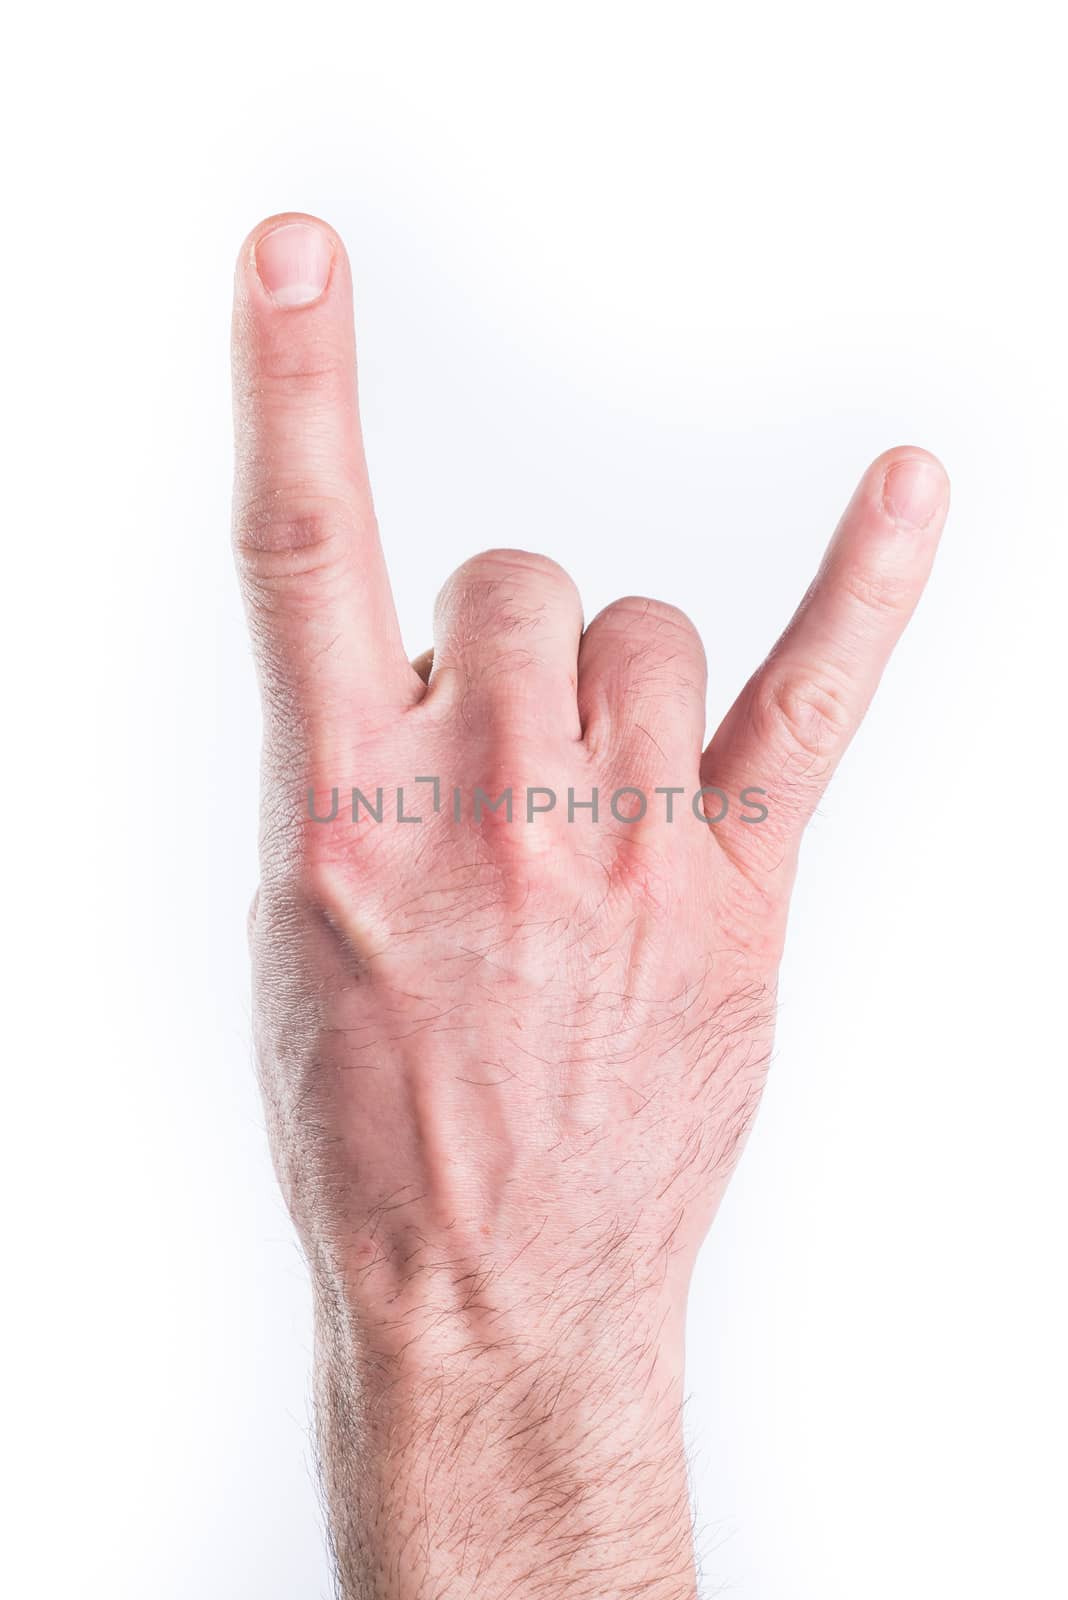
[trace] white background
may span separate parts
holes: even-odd
[[[295,207],[329,217],[353,255],[369,458],[406,637],[413,653],[428,643],[432,594],[461,558],[493,543],[531,545],[565,562],[593,612],[618,593],[645,592],[686,606],[708,641],[715,718],[786,620],[859,473],[887,445],[921,443],[944,458],[955,484],[951,520],[931,588],[808,840],[785,968],[777,1061],[756,1131],[702,1260],[691,1316],[689,1425],[706,1588],[753,1600],[1045,1599],[1065,1592],[1063,1313],[1063,657],[1066,406],[1063,64],[1049,6],[959,4],[260,4],[26,8],[6,36],[4,239],[6,794],[5,1226],[6,1593],[108,1600],[281,1600],[329,1593],[308,1435],[308,1304],[303,1269],[270,1173],[249,1056],[244,914],[254,883],[257,706],[228,546],[230,276],[239,241],[260,215]]]

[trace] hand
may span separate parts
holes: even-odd
[[[279,217],[260,225],[242,250],[235,284],[236,544],[265,706],[261,885],[252,920],[256,1040],[276,1168],[311,1267],[317,1304],[317,1378],[325,1476],[343,1592],[349,1597],[693,1596],[694,1578],[680,1422],[683,1317],[689,1273],[757,1107],[768,1060],[787,907],[802,830],[861,718],[927,577],[949,498],[943,468],[919,449],[891,450],[865,473],[798,614],[702,753],[706,670],[700,639],[683,613],[652,599],[620,599],[584,627],[579,597],[566,572],[545,557],[505,548],[478,555],[453,574],[437,602],[433,664],[406,661],[374,517],[359,432],[349,269],[338,237],[311,218]]]

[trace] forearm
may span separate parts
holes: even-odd
[[[400,1311],[318,1295],[317,1404],[324,1483],[344,1600],[504,1600],[519,1596],[592,1600],[634,1594],[649,1600],[691,1600],[696,1593],[687,1480],[681,1428],[681,1340],[676,1330],[634,1308],[628,1319],[608,1305],[563,1325],[557,1316],[532,1317],[495,1296],[492,1309],[472,1285],[472,1303],[458,1311],[405,1304]]]

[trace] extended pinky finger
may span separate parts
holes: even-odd
[[[743,690],[704,754],[701,782],[735,793],[750,785],[766,790],[767,819],[734,829],[724,845],[756,866],[789,868],[801,832],[866,711],[890,655],[918,601],[928,577],[948,507],[949,483],[943,467],[932,455],[914,448],[897,448],[880,457],[865,473],[833,538],[816,577],[784,635]]]

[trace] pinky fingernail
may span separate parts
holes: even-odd
[[[901,528],[920,529],[926,526],[942,508],[946,497],[947,480],[944,470],[936,461],[922,457],[911,457],[896,461],[887,469],[883,486],[883,502],[886,512]]]

